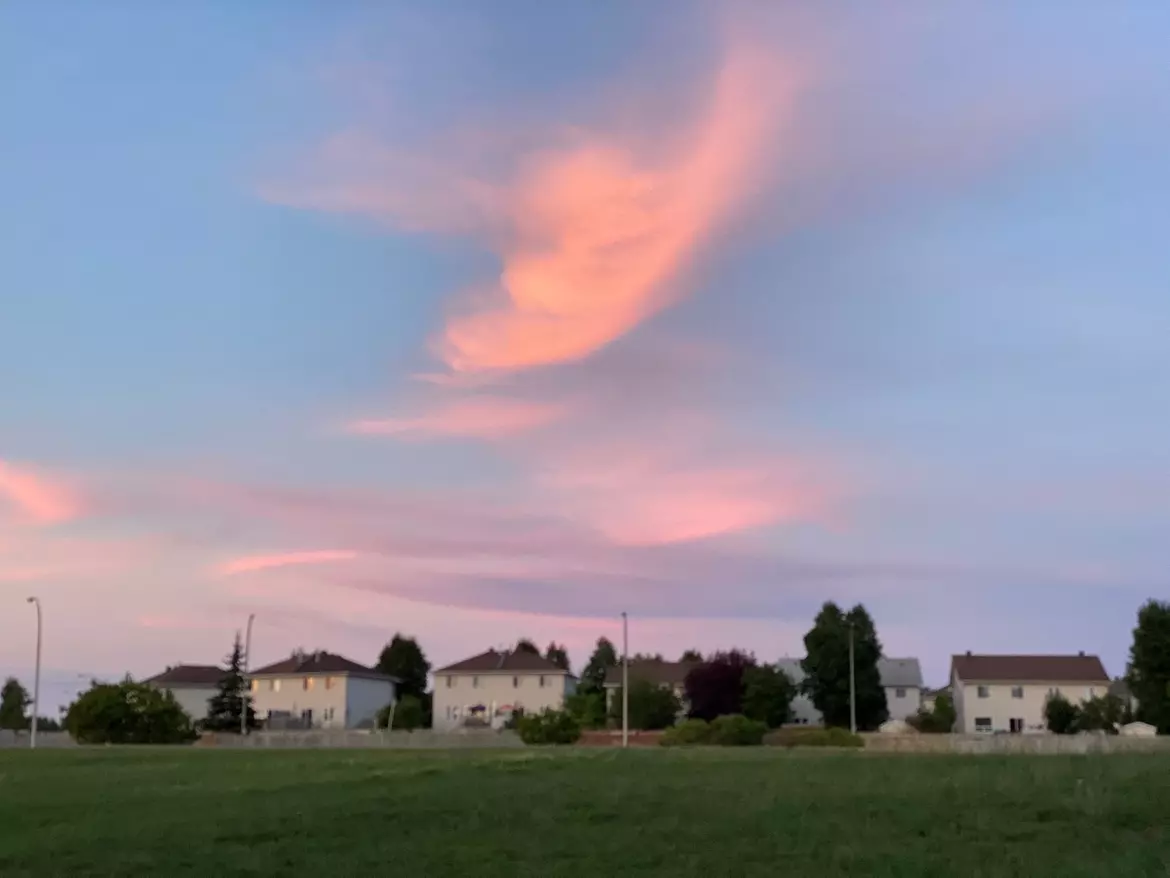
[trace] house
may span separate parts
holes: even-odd
[[[1049,697],[1058,693],[1075,704],[1107,692],[1111,681],[1098,657],[1081,653],[1074,655],[977,655],[969,653],[952,656],[951,679],[956,715],[956,731],[961,733],[1026,732],[1046,732],[1045,705]]]
[[[434,671],[433,726],[436,730],[450,730],[466,725],[502,726],[518,709],[531,714],[548,708],[562,709],[568,696],[575,692],[577,679],[570,673],[542,656],[526,651],[499,651],[493,649]]]
[[[181,707],[195,721],[205,720],[209,711],[209,700],[218,693],[218,685],[227,673],[225,669],[219,666],[179,664],[168,668],[163,672],[147,679],[142,682],[157,689],[170,692]]]
[[[258,669],[246,675],[250,682],[252,705],[258,719],[270,727],[331,728],[354,728],[371,727],[379,710],[395,701],[398,680],[342,656],[322,651],[294,656]]]
[[[683,715],[687,709],[685,691],[685,680],[690,671],[702,663],[697,661],[684,661],[674,662],[658,659],[641,659],[630,662],[628,674],[631,685],[636,682],[645,681],[670,689],[681,702]],[[614,701],[621,689],[623,672],[621,664],[607,668],[603,687],[605,691],[607,713],[613,709]]]
[[[923,679],[919,661],[915,658],[882,658],[877,661],[879,674],[886,696],[890,720],[903,720],[917,713],[922,703]],[[798,692],[791,705],[792,724],[818,726],[823,724],[823,718],[808,695]],[[805,679],[801,658],[784,658],[775,663],[798,687]]]
[[[949,685],[936,689],[924,689],[921,699],[921,710],[930,713],[934,711],[939,697],[944,696],[951,698],[951,688]]]

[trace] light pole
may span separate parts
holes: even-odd
[[[31,725],[30,748],[36,748],[38,726],[39,692],[42,645],[42,611],[41,604],[38,598],[34,596],[27,597],[27,602],[35,605],[37,618],[36,657],[35,661],[34,684]]]
[[[857,734],[857,729],[855,695],[854,625],[851,620],[849,623],[849,656],[850,710],[850,729],[852,734]]]
[[[621,613],[623,628],[622,680],[622,748],[628,748],[628,697],[629,693],[628,686],[628,668],[629,664],[628,653],[628,617],[625,611]]]
[[[249,693],[250,683],[246,678],[250,656],[252,628],[255,614],[250,614],[247,621],[244,653],[242,662],[241,699],[241,735],[247,735],[247,715],[249,704]]]

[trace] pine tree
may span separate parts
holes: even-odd
[[[203,728],[213,731],[239,731],[241,724],[241,716],[247,682],[243,676],[243,648],[240,636],[237,632],[231,654],[226,658],[227,669],[218,684],[218,693],[209,700],[208,714],[203,723]],[[249,701],[247,723],[249,728],[256,727],[255,714]]]

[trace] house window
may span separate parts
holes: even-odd
[[[900,687],[895,689],[895,697],[900,699],[906,697],[906,689]]]
[[[275,692],[279,692],[281,688],[281,681],[278,679],[269,681],[270,690]]]
[[[1012,687],[1011,693],[1011,697],[1015,699],[1022,699],[1024,696],[1024,691],[1022,686]]]
[[[473,676],[472,679],[472,684],[473,688],[478,688],[479,684],[479,679],[477,676]]]
[[[325,685],[326,690],[334,689],[338,682],[338,678],[330,676],[326,678]]]
[[[545,676],[541,675],[539,678],[539,686],[543,688],[547,685]]]
[[[988,732],[992,731],[992,719],[988,717],[977,717],[975,720],[975,728],[976,732]]]
[[[515,676],[512,679],[513,687],[518,689],[519,685],[519,677]]]
[[[253,679],[250,683],[250,691],[255,692],[259,692],[259,681]]]
[[[454,684],[454,678],[450,676],[445,676],[445,682],[446,688],[452,688]]]
[[[1089,698],[1094,698],[1095,696],[1095,688],[1091,687],[1090,687],[1088,691],[1089,691]]]
[[[1060,689],[1056,687],[1053,687],[1048,690],[1048,697],[1050,698],[1059,697],[1061,694]]]
[[[326,722],[332,722],[334,715],[334,707],[327,707],[323,712],[323,720]]]
[[[989,688],[986,686],[977,686],[977,697],[983,699],[989,697]]]
[[[310,691],[314,689],[315,685],[315,679],[311,677],[305,677],[302,681],[302,687],[304,691]]]

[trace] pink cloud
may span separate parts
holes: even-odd
[[[222,575],[231,575],[289,566],[319,564],[351,560],[357,557],[357,552],[340,550],[317,550],[270,555],[255,555],[236,558],[221,565],[217,570]]]
[[[542,403],[488,396],[474,396],[442,405],[418,417],[354,421],[347,425],[347,431],[360,435],[388,435],[411,439],[420,439],[438,436],[497,439],[529,432],[559,420],[567,413],[568,407],[562,404]]]
[[[81,499],[67,486],[30,470],[19,468],[0,459],[0,497],[5,499],[24,517],[38,524],[56,524],[78,517],[82,510]]]

